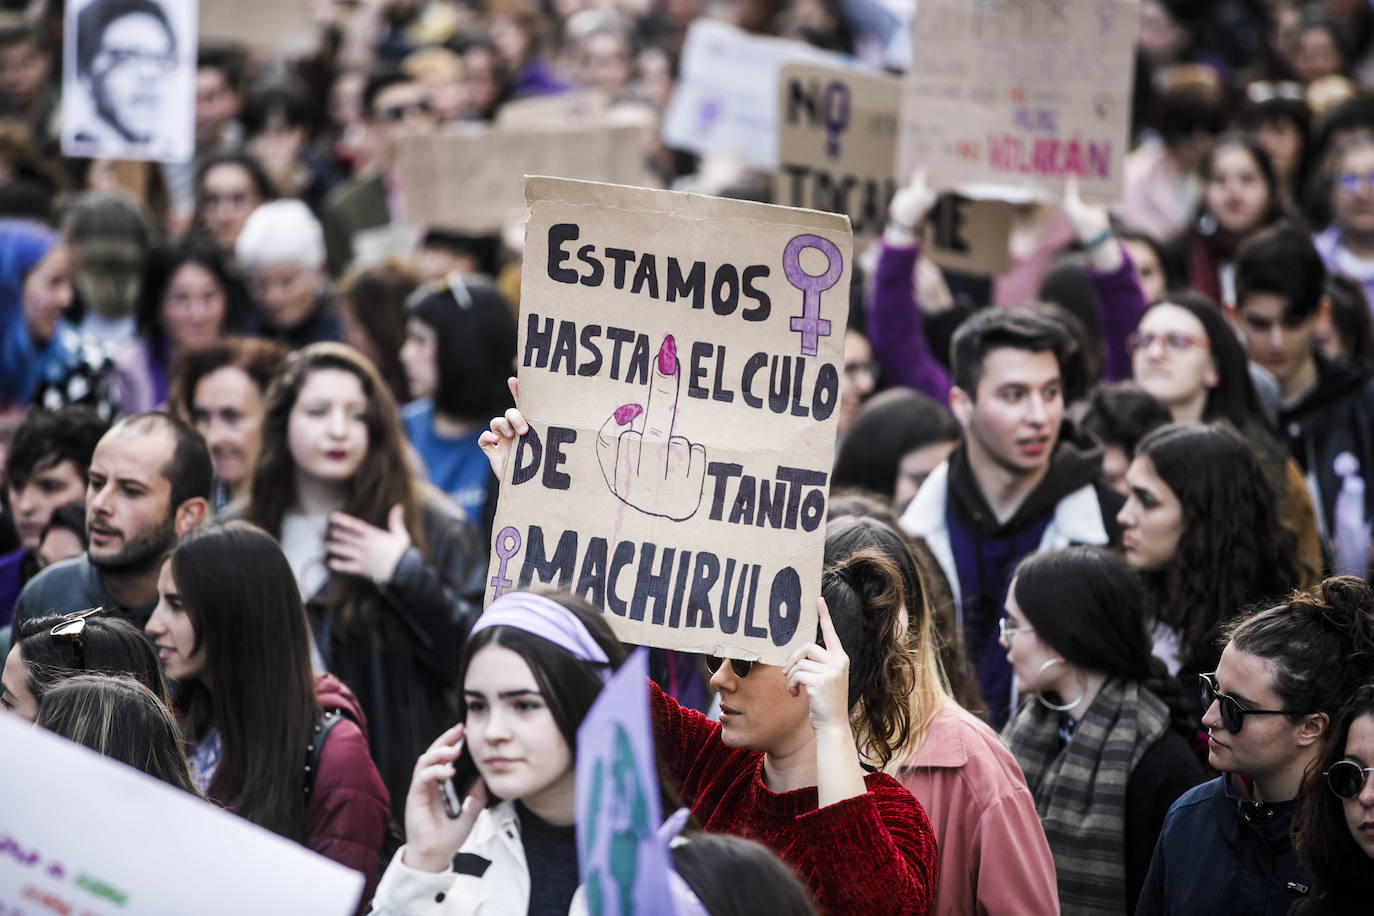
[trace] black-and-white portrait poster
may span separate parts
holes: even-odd
[[[188,162],[194,155],[194,81],[196,50],[196,0],[67,0],[62,105],[62,152],[66,156]]]

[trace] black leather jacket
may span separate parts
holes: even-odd
[[[1374,519],[1374,377],[1368,370],[1350,363],[1330,360],[1318,353],[1317,357],[1318,385],[1297,406],[1280,410],[1279,425],[1288,442],[1293,455],[1310,481],[1315,479],[1320,500],[1314,500],[1321,513],[1322,530],[1329,537],[1333,529],[1335,504],[1342,482],[1334,467],[1335,458],[1348,451],[1359,461],[1359,469],[1366,482],[1366,519]]]

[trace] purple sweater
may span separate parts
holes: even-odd
[[[944,366],[931,352],[925,336],[923,317],[916,295],[914,269],[920,254],[920,242],[909,246],[894,246],[884,239],[873,278],[869,322],[869,333],[875,357],[888,384],[908,387],[928,395],[945,406],[952,382]],[[1123,248],[1123,263],[1117,270],[1102,274],[1086,264],[1084,269],[1097,294],[1100,326],[1106,348],[1105,381],[1114,382],[1131,378],[1131,355],[1126,341],[1148,308],[1135,276],[1134,267]]]

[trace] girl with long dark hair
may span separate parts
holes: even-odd
[[[428,495],[413,478],[407,465],[402,428],[389,390],[370,364],[345,345],[321,342],[294,353],[268,391],[261,446],[243,518],[278,538],[305,602],[320,666],[353,688],[368,723],[371,749],[398,813],[415,759],[454,716],[448,697],[467,631],[478,610],[462,598],[480,589],[472,579],[486,569],[470,527],[440,499]]]
[[[1222,624],[1246,608],[1266,599],[1281,597],[1301,582],[1291,534],[1280,522],[1274,488],[1252,447],[1236,432],[1223,424],[1175,424],[1152,432],[1140,444],[1125,477],[1130,493],[1116,520],[1122,525],[1125,560],[1144,577],[1150,599],[1155,652],[1181,680],[1214,669],[1219,653],[1215,640]]]
[[[1024,700],[1002,733],[1029,785],[1054,857],[1062,913],[1132,913],[1163,821],[1174,800],[1206,776],[1190,745],[1197,724],[1186,708],[1177,683],[1151,654],[1144,590],[1134,573],[1116,553],[1092,547],[1072,547],[1029,557],[1018,566],[1008,596],[1001,640],[1015,671]]]
[[[311,673],[309,632],[302,603],[289,565],[276,542],[263,531],[240,521],[188,534],[162,565],[158,582],[159,601],[145,627],[170,678],[178,684],[174,707],[187,742],[193,777],[207,797],[244,818],[363,873],[369,898],[389,817],[389,798],[367,750],[367,721],[351,691],[332,676]]]

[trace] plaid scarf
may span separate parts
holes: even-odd
[[[1147,750],[1166,732],[1170,719],[1166,705],[1137,682],[1113,678],[1105,683],[1066,742],[1061,736],[1062,716],[1028,697],[1002,734],[1023,772],[1033,796],[1055,862],[1062,914],[1127,913],[1124,830],[1128,779]]]

